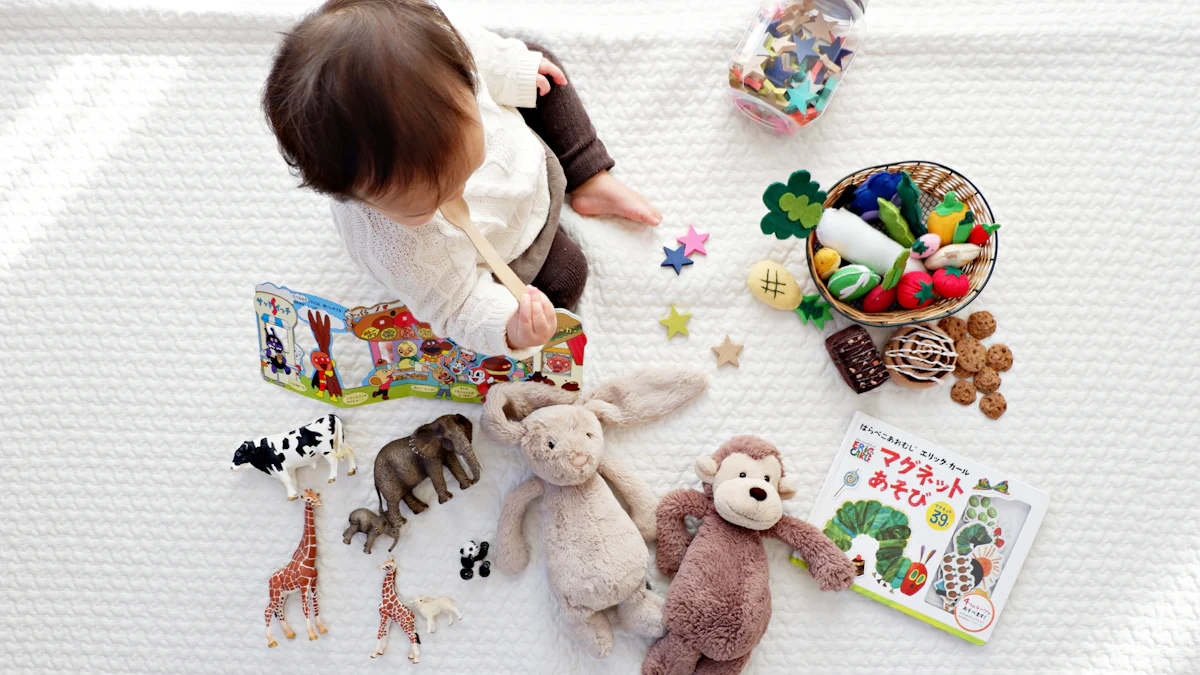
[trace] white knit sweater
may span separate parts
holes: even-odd
[[[478,353],[526,359],[539,349],[510,350],[506,337],[506,322],[517,309],[517,302],[503,285],[497,283],[465,234],[449,223],[439,212],[430,222],[416,227],[398,224],[365,204],[353,201],[332,201],[333,218],[351,258],[403,302],[419,320],[429,323],[434,332]],[[474,223],[505,260],[511,262],[530,246],[545,224],[550,204],[545,149],[515,108],[537,105],[536,77],[542,54],[528,50],[520,40],[502,38],[481,28],[458,27],[471,48],[480,76],[478,100],[486,142],[486,158],[481,168],[467,181],[465,195]]]

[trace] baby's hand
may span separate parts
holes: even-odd
[[[568,84],[567,78],[562,70],[547,58],[543,57],[538,69],[537,84],[539,95],[544,96],[549,93],[551,87],[550,82],[547,76],[550,76],[556,84],[562,86]]]
[[[520,349],[541,346],[550,340],[556,331],[557,321],[553,305],[541,291],[530,285],[527,294],[520,299],[518,309],[507,322],[507,341],[511,349]]]

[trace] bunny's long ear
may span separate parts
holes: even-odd
[[[607,382],[584,396],[581,401],[584,406],[595,414],[602,422],[621,426],[651,421],[665,416],[677,410],[701,394],[707,386],[707,378],[703,373],[680,368],[657,368],[639,371],[631,375]]]
[[[525,432],[523,421],[528,415],[537,409],[554,405],[570,404],[576,399],[576,394],[540,383],[529,382],[525,383],[507,383],[489,389],[481,418],[482,425],[486,431],[495,437],[511,443],[519,443]]]

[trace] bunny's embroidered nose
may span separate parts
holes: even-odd
[[[585,454],[577,454],[572,458],[571,463],[576,467],[582,467],[589,462],[589,457]]]
[[[767,495],[766,491],[761,488],[755,487],[750,489],[749,493],[751,497],[760,502],[766,499]]]

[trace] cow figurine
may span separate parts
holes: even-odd
[[[348,459],[350,465],[346,475],[354,475],[356,471],[355,457],[352,449],[345,441],[342,421],[337,415],[329,414],[297,429],[285,433],[243,442],[234,455],[231,466],[231,470],[239,470],[251,466],[280,480],[288,490],[288,500],[294,500],[299,497],[294,474],[295,469],[302,466],[314,466],[320,456],[326,460],[330,468],[329,483],[336,481],[339,459]]]

